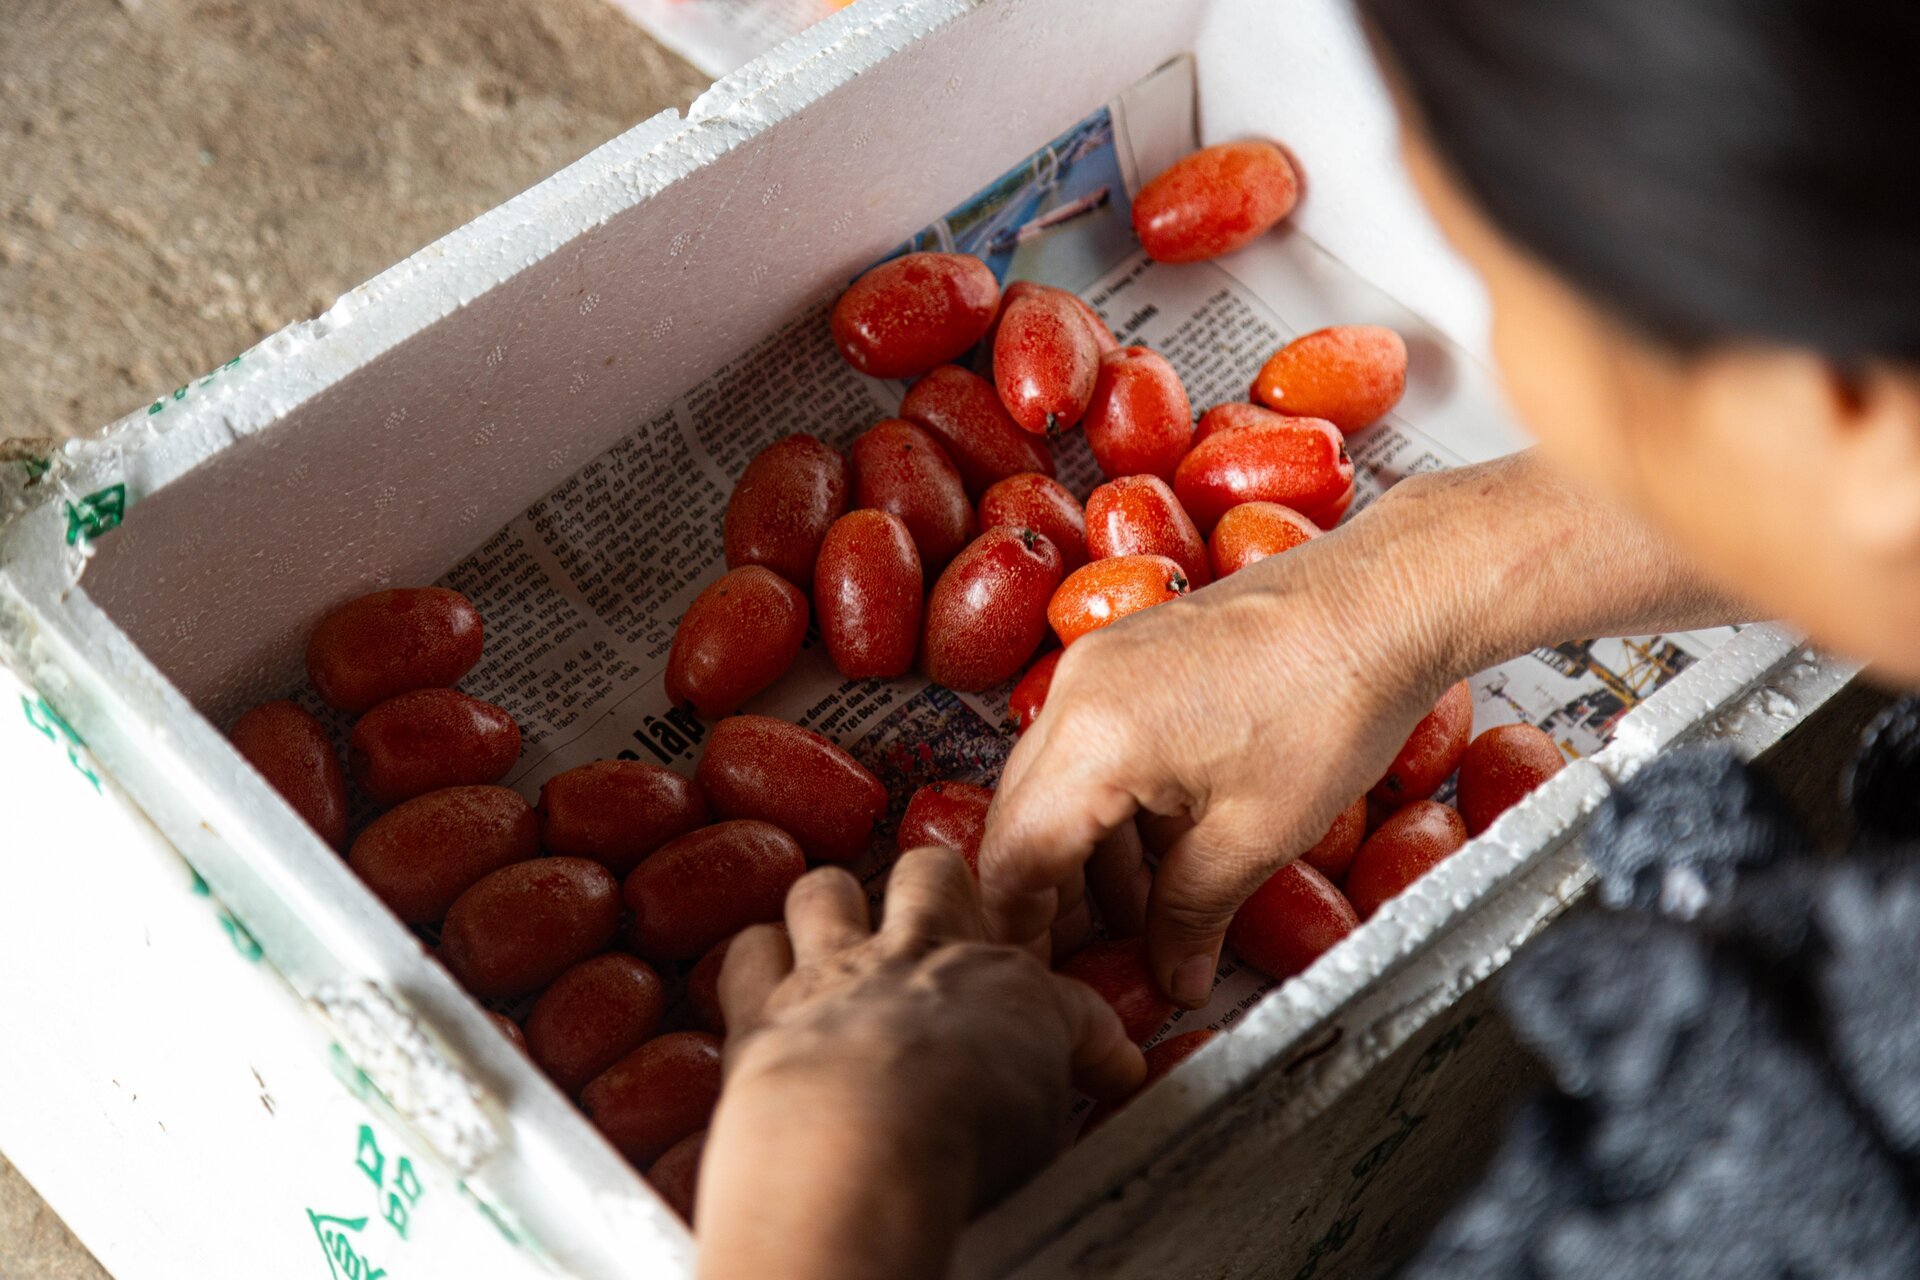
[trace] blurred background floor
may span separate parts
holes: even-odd
[[[0,404],[0,438],[66,436],[94,429],[222,362],[285,324],[317,314],[342,292],[665,107],[686,107],[708,81],[602,0],[0,0],[0,371],[9,392]],[[0,1280],[96,1280],[105,1274],[4,1158],[0,1158]]]

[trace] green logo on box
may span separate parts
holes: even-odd
[[[67,545],[72,546],[84,540],[89,541],[106,531],[118,526],[123,519],[126,502],[126,488],[124,484],[116,484],[85,496],[77,503],[69,502],[66,507],[69,521],[66,536]]]
[[[388,1274],[386,1270],[375,1265],[354,1246],[365,1243],[359,1238],[369,1222],[368,1217],[349,1218],[317,1213],[309,1208],[306,1213],[328,1261],[330,1272],[336,1280],[383,1280]]]

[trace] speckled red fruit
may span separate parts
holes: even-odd
[[[643,961],[623,953],[609,953],[586,960],[561,973],[539,997],[526,1020],[525,1033],[531,1058],[563,1091],[572,1094],[653,1035],[666,1008],[667,988],[657,973]]]
[[[313,631],[306,653],[307,674],[318,695],[331,707],[356,715],[397,694],[424,688],[451,687],[480,660],[485,635],[480,615],[466,596],[443,587],[384,590],[349,601],[324,617]]]
[[[1155,475],[1131,475],[1102,484],[1091,493],[1087,505],[1088,554],[1095,560],[1134,555],[1161,555],[1176,561],[1185,574],[1190,589],[1198,589],[1211,583],[1213,574],[1205,541],[1167,484]]]
[[[993,356],[994,380],[1003,402],[1016,424],[1026,431],[1051,437],[1079,424],[1091,400],[1097,378],[1100,353],[1094,332],[1072,299],[1057,292],[1027,294],[1010,303],[996,333]]]
[[[1298,416],[1275,412],[1262,406],[1241,402],[1226,402],[1208,409],[1200,418],[1196,426],[1193,442],[1194,447],[1216,434],[1251,426],[1283,426],[1296,420]]]
[[[1430,797],[1458,767],[1472,737],[1473,705],[1470,687],[1464,680],[1449,688],[1432,710],[1418,722],[1378,784],[1372,789],[1372,796],[1386,805],[1397,806]]]
[[[1009,477],[994,484],[980,499],[979,524],[982,530],[996,527],[1031,529],[1046,537],[1060,553],[1064,572],[1069,573],[1088,561],[1086,516],[1080,504],[1066,487],[1045,474],[1029,473]]]
[[[1337,524],[1354,497],[1354,467],[1339,429],[1321,419],[1282,419],[1276,422],[1216,432],[1194,447],[1176,472],[1174,489],[1181,503],[1205,536],[1232,507],[1254,501],[1270,501],[1293,508],[1324,529]]]
[[[1478,836],[1500,816],[1564,767],[1567,760],[1558,745],[1546,733],[1529,724],[1507,724],[1487,730],[1472,741],[1458,764],[1457,803],[1469,835]]]
[[[846,456],[811,436],[798,434],[775,440],[750,461],[733,488],[723,519],[723,542],[727,567],[763,565],[804,591],[811,585],[815,561],[828,527],[848,509],[852,488],[852,473]]]
[[[724,1010],[719,998],[718,985],[727,952],[732,940],[730,936],[711,947],[688,972],[685,982],[685,991],[689,1019],[696,1028],[723,1035],[726,1030]]]
[[[541,846],[551,854],[591,858],[621,877],[660,846],[705,825],[710,817],[707,802],[692,779],[659,765],[639,761],[601,759],[550,777],[541,790],[537,807]]]
[[[1228,943],[1247,964],[1275,979],[1285,979],[1299,973],[1358,926],[1359,919],[1352,905],[1324,875],[1299,860],[1275,873],[1243,903],[1228,929]]]
[[[1155,1034],[1175,1010],[1176,1004],[1161,991],[1150,970],[1145,940],[1136,938],[1090,943],[1057,967],[1058,973],[1088,984],[1115,1010],[1129,1039],[1139,1043]]]
[[[751,565],[731,570],[702,591],[686,611],[675,632],[664,681],[666,696],[675,704],[691,703],[701,716],[711,719],[725,716],[779,679],[790,667],[802,647],[809,617],[806,597],[790,583],[762,566]]]
[[[1302,855],[1300,859],[1335,882],[1345,876],[1367,833],[1367,799],[1362,795],[1341,811],[1323,837]]]
[[[346,838],[348,824],[345,775],[330,737],[317,718],[289,700],[267,702],[251,708],[234,725],[228,736],[237,751],[328,845],[338,848]]]
[[[1047,633],[1047,605],[1062,577],[1061,556],[1052,543],[1037,532],[1000,527],[986,531],[963,551],[939,578],[928,600],[921,660],[928,678],[957,691],[983,691],[1013,677],[1032,656]]]
[[[1023,733],[1028,730],[1043,708],[1049,693],[1055,671],[1065,651],[1058,649],[1043,655],[1014,686],[1009,699],[1010,711],[1015,721],[1017,732]]]
[[[1180,564],[1163,555],[1133,555],[1093,561],[1068,577],[1055,592],[1047,608],[1047,619],[1064,647],[1088,633],[1105,627],[1132,613],[1179,598],[1189,592],[1189,582]]]
[[[1268,359],[1254,382],[1253,397],[1261,403],[1282,413],[1327,419],[1349,435],[1371,425],[1391,411],[1404,394],[1409,356],[1402,336],[1387,327],[1361,325],[1331,327],[1295,339]]]
[[[1209,559],[1216,577],[1221,578],[1259,561],[1292,549],[1320,535],[1322,531],[1316,524],[1291,508],[1272,502],[1259,501],[1241,504],[1231,508],[1219,519],[1208,542]]]
[[[1055,463],[1044,441],[1016,426],[991,382],[958,365],[943,365],[930,371],[910,388],[902,402],[899,416],[919,425],[938,439],[959,471],[969,497],[977,500],[995,481],[1026,472],[1055,476]]]
[[[829,531],[816,568],[813,594],[823,642],[836,668],[848,679],[891,678],[910,670],[919,640],[924,594],[921,562],[911,534],[899,517],[883,511],[859,510],[844,515]]]
[[[865,853],[875,824],[886,810],[887,794],[884,785],[846,751],[818,733],[788,722],[758,715],[736,715],[714,726],[695,776],[717,817],[724,819],[757,819],[775,825],[793,837],[810,860],[847,862]]]
[[[386,807],[444,787],[493,783],[502,778],[519,758],[521,731],[511,715],[500,707],[451,689],[422,689],[395,696],[373,707],[356,723],[349,740],[349,761],[353,778],[363,792],[376,803]]]
[[[748,925],[774,921],[781,917],[787,892],[805,871],[805,858],[795,838],[767,822],[744,820],[722,822],[672,841],[642,863],[626,878],[623,888],[625,902],[634,915],[629,936],[633,951],[652,960],[692,960]]]
[[[851,448],[857,476],[855,506],[888,512],[900,518],[910,532],[926,573],[938,572],[975,534],[974,513],[957,468],[933,435],[905,419],[885,419],[863,434]]]
[[[1216,1031],[1204,1028],[1163,1039],[1145,1052],[1146,1074],[1139,1088],[1134,1094],[1115,1102],[1100,1102],[1090,1110],[1080,1133],[1081,1138],[1094,1131],[1141,1092],[1165,1077],[1178,1065],[1196,1052],[1217,1035]]]
[[[699,1173],[708,1131],[704,1128],[677,1142],[656,1159],[645,1173],[646,1180],[675,1213],[690,1226],[694,1219]]]
[[[717,1037],[701,1032],[674,1032],[656,1038],[636,1048],[586,1085],[580,1096],[581,1107],[595,1127],[633,1164],[644,1168],[682,1140],[706,1127],[723,1085],[721,1047]]]
[[[1195,426],[1188,396],[1175,368],[1160,354],[1144,347],[1132,346],[1114,350],[1101,358],[1092,400],[1082,424],[1095,459],[1108,478],[1149,474],[1169,483],[1192,444]]]
[[[618,881],[600,863],[577,858],[541,858],[503,867],[482,878],[456,900],[445,918],[439,950],[440,959],[471,992],[484,999],[516,997],[539,991],[575,965],[609,947],[617,931],[621,912]]]
[[[926,846],[949,848],[961,853],[970,869],[977,871],[979,847],[984,833],[987,813],[994,794],[992,789],[959,781],[942,781],[928,784],[915,791],[902,818],[897,834],[897,847],[900,852]]]
[[[1347,895],[1361,919],[1369,918],[1381,906],[1456,851],[1468,840],[1466,825],[1456,810],[1436,802],[1424,799],[1405,806],[1386,820],[1362,845],[1351,866],[1345,882]]]
[[[407,924],[439,923],[462,894],[490,872],[535,856],[538,848],[537,824],[531,807],[515,792],[499,786],[466,786],[437,791],[403,803],[367,826],[353,842],[348,863],[370,889]]]
[[[836,346],[852,368],[876,378],[899,379],[915,377],[960,356],[980,340],[994,320],[1000,300],[999,285],[991,269],[978,258],[966,254],[913,253],[882,263],[863,274],[838,300],[829,323]]]
[[[1278,147],[1266,141],[1240,141],[1214,145],[1189,154],[1145,184],[1132,202],[1134,229],[1149,256],[1160,262],[1181,263],[1208,260],[1240,249],[1287,217],[1298,200],[1299,184],[1291,162]]]
[[[1119,342],[1097,311],[1077,295],[1053,286],[1023,280],[1009,283],[1003,291],[1000,307],[993,323],[982,342],[990,352],[996,340],[1000,323],[1010,305],[1021,297],[1033,296],[1058,295],[1068,301],[1086,323],[1095,340],[1098,354],[1103,356],[1119,347]]]

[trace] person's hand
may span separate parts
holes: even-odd
[[[727,1081],[706,1148],[698,1200],[702,1277],[937,1276],[964,1220],[1055,1154],[1072,1084],[1103,1099],[1125,1096],[1143,1079],[1144,1063],[1111,1009],[1088,987],[1053,974],[1024,950],[988,943],[975,881],[958,854],[925,848],[902,855],[889,875],[883,925],[874,932],[860,884],[841,868],[818,868],[797,883],[786,901],[786,931],[763,925],[740,934],[729,947],[719,989],[728,1028]]]

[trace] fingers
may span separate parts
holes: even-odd
[[[1243,818],[1243,811],[1227,805],[1209,814],[1169,846],[1154,876],[1147,911],[1148,959],[1158,982],[1175,1001],[1188,1008],[1199,1008],[1209,1000],[1224,935],[1238,907],[1286,858],[1265,839],[1262,825]]]
[[[807,965],[867,939],[871,935],[867,898],[857,879],[840,867],[819,867],[801,877],[789,891],[784,909],[795,963]]]
[[[1145,864],[1141,838],[1134,822],[1123,824],[1096,846],[1086,866],[1087,887],[1100,912],[1109,933],[1117,937],[1137,936],[1144,932],[1148,897],[1152,882],[1152,873]]]
[[[1076,1087],[1098,1099],[1118,1099],[1138,1090],[1145,1077],[1145,1063],[1139,1048],[1128,1039],[1113,1008],[1088,985],[1055,975],[1050,981],[1070,1036],[1073,1079]]]
[[[1088,940],[1092,932],[1092,921],[1083,874],[1076,870],[1058,891],[1054,919],[1049,931],[1049,952],[1047,958],[1052,964],[1071,954]]]
[[[898,859],[888,877],[882,936],[949,941],[981,941],[987,934],[975,879],[958,853],[946,848],[926,847],[909,850]]]
[[[718,984],[718,994],[729,1035],[739,1037],[750,1031],[760,1021],[766,1002],[773,991],[792,971],[795,960],[786,934],[778,925],[764,924],[751,927],[736,935],[728,945]]]
[[[1012,787],[1002,786],[990,811],[979,859],[981,890],[990,937],[1024,946],[1045,938],[1058,908],[1058,891],[1081,867],[1097,844],[1135,813],[1138,804],[1128,791],[1107,782],[1094,766],[1074,759],[1055,763],[1044,755],[1037,757]]]

